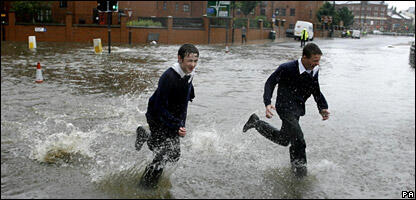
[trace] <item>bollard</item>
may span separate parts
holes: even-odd
[[[41,67],[40,63],[38,61],[37,66],[36,77],[36,81],[34,82],[38,83],[42,83],[43,81],[43,79]]]
[[[95,53],[97,54],[101,54],[102,52],[102,48],[101,39],[99,38],[95,39],[93,39],[94,49]]]
[[[29,49],[35,49],[36,47],[36,37],[34,36],[29,36]]]
[[[227,54],[229,52],[229,48],[227,44],[225,51]]]

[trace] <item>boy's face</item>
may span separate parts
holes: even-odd
[[[303,56],[305,62],[305,66],[304,67],[308,70],[313,70],[314,67],[318,65],[319,65],[319,60],[320,62],[321,55],[317,54],[318,55],[311,55],[311,58],[307,58],[306,56]]]
[[[181,58],[178,54],[178,61],[183,71],[187,74],[191,73],[193,71],[197,64],[198,58],[198,54],[194,53],[190,53],[183,58],[185,59],[181,59]]]

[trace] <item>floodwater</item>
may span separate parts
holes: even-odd
[[[144,190],[138,187],[137,183],[146,165],[154,158],[146,144],[139,153],[134,149],[135,129],[139,124],[147,126],[145,115],[148,99],[156,88],[159,76],[171,65],[176,62],[179,45],[137,46],[120,45],[112,47],[110,56],[105,46],[103,55],[94,55],[92,44],[38,42],[37,51],[28,50],[27,43],[11,42],[1,42],[1,198],[353,198],[401,198],[401,191],[415,191],[415,69],[409,66],[410,42],[415,40],[411,37],[370,36],[359,39],[318,39],[314,41],[322,50],[320,78],[321,89],[328,102],[331,115],[329,120],[322,121],[312,96],[306,103],[306,115],[300,119],[307,146],[308,176],[300,181],[290,173],[289,149],[270,142],[254,130],[243,133],[241,129],[251,113],[255,112],[264,120],[280,128],[281,122],[277,115],[271,119],[265,119],[262,99],[264,83],[278,65],[301,56],[300,43],[295,41],[239,46],[232,46],[229,53],[225,53],[223,46],[198,45],[200,56],[194,80],[196,99],[189,105],[187,121],[188,135],[181,139],[181,158],[177,164],[168,166],[157,190]],[[44,83],[35,84],[36,65],[38,61],[42,66]]]

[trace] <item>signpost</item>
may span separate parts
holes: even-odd
[[[225,17],[228,17],[230,14],[230,1],[208,1],[207,12],[207,16]]]
[[[107,21],[108,19],[108,49],[109,55],[111,52],[111,26],[112,16],[112,12],[118,12],[118,1],[111,0],[109,1],[104,1],[100,0],[102,1],[97,1],[97,10],[100,12],[107,12],[108,14]]]
[[[46,32],[46,28],[42,27],[35,27],[35,32]]]

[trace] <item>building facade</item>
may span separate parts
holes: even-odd
[[[335,1],[336,7],[337,8],[347,7],[351,11],[354,16],[354,22],[352,26],[353,29],[356,29],[368,31],[376,30],[385,31],[389,29],[387,11],[387,4],[383,1]]]
[[[387,26],[388,24],[389,31],[394,32],[405,32],[414,31],[414,19],[401,13],[402,12],[396,12],[396,10],[389,9],[387,13],[388,17]]]

